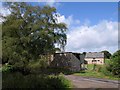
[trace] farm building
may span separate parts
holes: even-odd
[[[81,66],[82,63],[84,63],[84,57],[79,53],[65,52],[61,53],[55,53],[54,56],[53,61],[51,63],[51,67],[65,69],[69,71],[75,72],[80,71],[82,67]]]
[[[88,64],[104,64],[104,53],[100,52],[88,52],[90,53],[86,53],[85,57],[85,61],[86,60]]]
[[[62,70],[62,71],[66,70],[74,72],[77,72],[81,70],[86,68],[85,65],[90,64],[104,64],[104,53],[98,52],[91,52],[84,54],[69,52],[57,52],[56,54],[55,52],[53,56],[52,54],[52,59],[50,61],[50,66],[55,69],[58,68]]]

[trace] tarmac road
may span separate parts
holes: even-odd
[[[84,77],[73,75],[65,75],[66,78],[70,80],[75,88],[118,88],[120,85],[120,81],[119,84],[117,80],[109,80],[105,79],[91,78]]]

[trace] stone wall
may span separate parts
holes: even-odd
[[[72,53],[55,53],[54,58],[54,60],[52,61],[50,66],[54,68],[59,68],[74,72],[80,71],[81,67],[80,66],[80,60]]]

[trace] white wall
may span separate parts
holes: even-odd
[[[90,58],[85,58],[85,59],[88,63],[89,64],[104,64],[104,58],[94,58],[96,59]],[[96,62],[92,62],[92,60],[96,60]]]

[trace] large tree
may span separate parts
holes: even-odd
[[[64,23],[58,23],[57,19],[59,16],[57,13],[55,8],[54,7],[46,6],[32,6],[31,4],[25,3],[21,3],[21,2],[19,3],[4,3],[4,5],[8,7],[11,13],[11,14],[5,17],[4,18],[3,16],[4,20],[2,24],[2,48],[3,52],[2,57],[3,63],[8,62],[8,63],[17,67],[23,67],[31,60],[37,60],[39,57],[39,55],[44,54],[50,53],[55,51],[55,44],[59,44],[61,50],[62,47],[63,49],[66,44],[66,29],[67,31],[66,24]]]
[[[104,53],[104,57],[107,59],[110,59],[111,55],[111,53],[109,51],[105,50],[104,51],[100,51]]]

